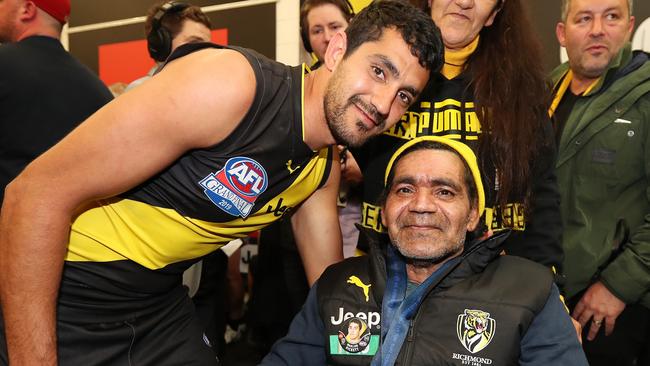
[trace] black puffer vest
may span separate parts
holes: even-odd
[[[542,309],[549,295],[553,281],[551,273],[546,267],[522,258],[510,256],[500,256],[502,242],[508,236],[507,231],[484,241],[466,246],[460,262],[448,270],[441,280],[432,284],[415,317],[410,320],[410,328],[397,361],[396,365],[518,365],[520,342],[536,314]],[[328,365],[369,365],[381,342],[381,303],[386,280],[385,250],[387,242],[372,242],[370,255],[332,265],[326,270],[319,281],[318,301],[320,314],[324,322]]]

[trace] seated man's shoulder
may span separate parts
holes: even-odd
[[[531,308],[535,312],[539,311],[549,296],[553,283],[553,274],[549,268],[524,258],[507,255],[499,257],[489,264],[482,273],[474,277],[466,286],[471,285],[472,292],[480,297],[482,292],[491,301],[497,301],[510,306]]]
[[[528,283],[531,279],[535,279],[539,282],[544,284],[548,283],[548,287],[553,280],[552,270],[541,264],[522,257],[511,255],[502,255],[489,264],[486,270],[494,273],[496,276],[508,278],[515,283]],[[517,274],[517,276],[512,276],[513,272]]]
[[[371,269],[368,256],[359,256],[345,259],[341,262],[332,265],[327,268],[318,281],[318,291],[319,303],[328,303],[332,301],[338,304],[346,303],[351,309],[360,304],[364,308],[380,306],[385,279],[378,275],[379,268]]]
[[[330,265],[324,272],[319,281],[320,283],[323,279],[332,280],[342,278],[346,278],[352,275],[364,275],[368,272],[367,268],[369,264],[368,256],[364,255],[364,256],[353,257],[347,258],[340,262]]]

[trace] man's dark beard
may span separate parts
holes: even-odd
[[[346,104],[341,107],[333,106],[329,97],[324,100],[324,106],[325,114],[329,129],[337,144],[353,147],[359,147],[365,143],[369,139],[354,139],[354,134],[344,126],[342,121],[345,111],[350,107],[354,107],[354,103],[358,106],[376,122],[378,127],[383,129],[387,116],[380,114],[373,105],[365,103],[358,95],[351,96]],[[361,135],[365,135],[369,130],[361,121],[357,121],[352,128],[356,128]]]
[[[367,114],[373,119],[378,127],[381,128],[385,125],[388,115],[384,115],[379,112],[376,107],[372,104],[365,103],[358,95],[353,95],[350,99],[348,104],[350,105],[355,104],[360,107]]]

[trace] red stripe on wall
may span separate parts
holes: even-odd
[[[122,42],[100,45],[98,48],[98,61],[99,77],[106,85],[110,85],[119,82],[129,83],[147,74],[148,72],[155,64],[148,54],[146,40],[137,40],[135,41]],[[225,45],[228,45],[228,29],[220,29],[212,30],[211,35],[212,42]]]

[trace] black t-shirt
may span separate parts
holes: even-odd
[[[556,142],[559,145],[563,130],[574,106],[577,100],[582,96],[578,95],[575,95],[568,87],[554,113],[554,122]]]
[[[113,98],[112,94],[96,75],[69,54],[57,39],[43,36],[32,36],[15,43],[0,45],[0,201],[4,198],[4,187],[12,180],[33,160],[60,140],[85,119]]]

